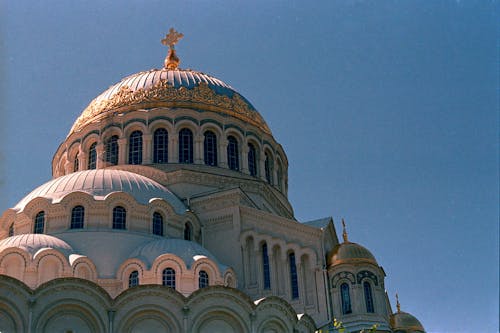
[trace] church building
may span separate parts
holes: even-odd
[[[288,160],[285,152],[260,114],[247,99],[222,80],[195,70],[181,69],[175,46],[183,35],[171,29],[162,41],[169,49],[163,68],[144,71],[126,77],[93,99],[77,119],[52,158],[52,179],[32,191],[0,216],[0,332],[55,333],[105,332],[254,333],[288,332],[292,333],[339,332],[333,321],[341,322],[346,333],[367,331],[376,325],[376,332],[407,333],[425,333],[424,328],[414,316],[399,309],[393,312],[384,285],[386,273],[369,250],[349,239],[344,222],[340,240],[331,217],[308,221],[297,221],[288,198]]]

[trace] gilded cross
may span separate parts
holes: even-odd
[[[184,36],[183,34],[176,31],[172,28],[170,28],[169,32],[161,42],[162,42],[162,44],[167,46],[171,48],[172,49],[174,49],[174,45]]]

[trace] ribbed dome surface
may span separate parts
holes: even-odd
[[[158,82],[162,80],[167,82],[175,88],[185,87],[186,88],[191,89],[203,82],[205,83],[218,94],[232,97],[235,92],[233,88],[220,80],[203,73],[189,70],[179,70],[157,69],[148,71],[140,72],[129,76],[123,79],[118,83],[113,85],[96,98],[97,101],[104,99],[109,99],[119,91],[123,87],[128,87],[131,91],[136,91],[140,89],[148,89],[152,87]]]
[[[100,121],[113,115],[115,111],[124,112],[142,108],[167,107],[193,107],[199,109],[205,109],[233,116],[256,126],[269,133],[271,132],[264,120],[248,100],[239,94],[230,86],[218,79],[203,73],[190,70],[183,70],[153,69],[128,76],[109,88],[94,99],[75,122],[69,134],[80,130],[85,126],[93,122]]]
[[[23,210],[26,205],[32,200],[38,197],[49,199],[54,203],[60,202],[67,194],[74,192],[84,192],[92,195],[95,200],[104,200],[107,195],[114,192],[124,192],[133,196],[137,202],[147,205],[152,198],[162,198],[171,204],[177,213],[181,214],[185,212],[186,208],[182,202],[171,192],[167,188],[151,179],[141,175],[126,171],[113,169],[99,169],[97,170],[89,170],[72,173],[52,180],[38,187],[20,201],[14,208],[16,210]]]
[[[163,254],[174,254],[182,259],[188,268],[197,260],[203,257],[206,257],[215,262],[219,267],[222,274],[226,268],[226,266],[220,264],[216,258],[206,249],[197,243],[180,239],[161,239],[159,240],[153,241],[139,247],[130,254],[130,258],[137,258],[141,260],[149,266],[153,263],[156,258]]]
[[[377,264],[376,260],[369,250],[358,244],[349,242],[345,242],[335,246],[328,256],[328,261],[329,265],[333,265],[342,263],[357,262],[362,261],[366,262],[370,262],[374,264]]]
[[[0,252],[7,248],[16,247],[24,250],[31,254],[32,256],[36,254],[40,249],[47,248],[55,249],[68,256],[73,253],[72,247],[62,240],[53,236],[48,235],[44,234],[23,234],[9,237],[0,241]]]
[[[404,312],[398,312],[391,315],[390,320],[390,325],[393,330],[404,330],[408,333],[419,332],[426,332],[419,320],[412,315],[408,313]]]

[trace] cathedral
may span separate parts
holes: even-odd
[[[0,332],[48,332],[52,333],[109,332],[172,332],[267,333],[360,332],[425,333],[422,324],[411,314],[401,311],[399,300],[393,312],[383,283],[386,273],[369,250],[349,239],[344,221],[340,240],[330,217],[309,221],[297,221],[288,198],[288,160],[285,152],[260,114],[246,98],[220,79],[194,70],[181,69],[175,46],[184,35],[171,29],[161,42],[169,48],[163,68],[144,71],[125,77],[92,100],[74,123],[66,138],[59,146],[52,159],[52,180],[36,188],[0,216]]]

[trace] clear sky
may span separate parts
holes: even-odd
[[[0,115],[0,212],[10,207],[37,186],[49,180],[52,155],[67,134],[74,120],[91,100],[110,85],[135,72],[161,67],[167,50],[160,42],[171,25],[186,36],[176,47],[183,68],[192,68],[220,78],[248,98],[267,120],[277,141],[282,144],[289,158],[289,195],[299,222],[332,216],[338,230],[342,216],[347,221],[350,240],[370,249],[387,273],[386,286],[394,308],[394,293],[399,292],[402,309],[418,317],[428,332],[498,332],[499,263],[498,94],[498,1],[353,1],[0,1],[0,97],[2,109]]]

